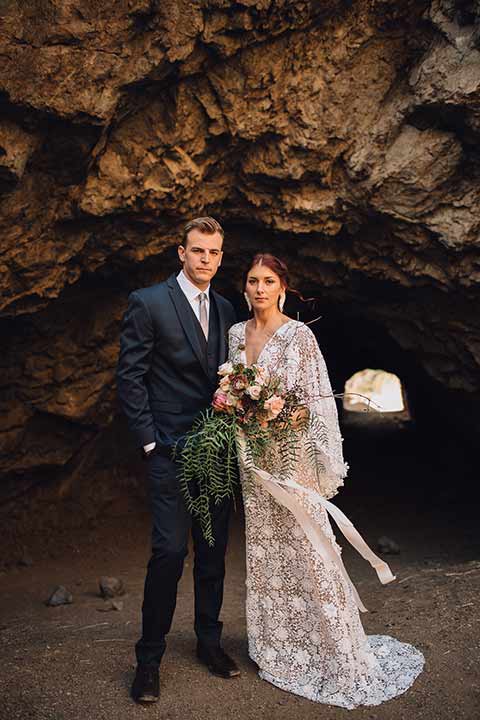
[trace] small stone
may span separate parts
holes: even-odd
[[[73,601],[73,595],[63,586],[57,586],[45,604],[53,607],[65,604],[71,604]]]
[[[390,538],[386,536],[382,536],[378,539],[377,546],[379,551],[383,554],[400,554],[400,547],[395,541]]]
[[[100,593],[103,598],[112,598],[124,595],[125,591],[122,581],[114,577],[104,576],[99,579],[99,585]]]
[[[113,599],[112,601],[106,602],[103,607],[96,609],[100,612],[122,611],[124,604],[122,600],[117,599]]]
[[[25,567],[29,567],[33,566],[34,562],[30,555],[28,553],[24,552],[21,557],[18,561],[18,565],[21,566]]]

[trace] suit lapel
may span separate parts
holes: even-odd
[[[170,295],[180,323],[188,340],[190,343],[193,351],[207,376],[208,376],[208,368],[206,355],[201,346],[195,323],[195,319],[188,301],[177,282],[174,274],[167,281]]]
[[[226,319],[218,294],[210,288],[210,293],[216,305],[219,323],[219,361],[221,365],[227,356],[227,326]]]

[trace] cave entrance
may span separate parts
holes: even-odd
[[[410,414],[407,407],[404,390],[400,379],[396,374],[379,369],[366,368],[355,373],[346,381],[344,390],[343,409],[348,412],[359,412],[372,411],[376,413],[401,413],[410,420]]]

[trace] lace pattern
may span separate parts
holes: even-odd
[[[247,552],[247,629],[250,655],[260,668],[259,676],[282,689],[316,701],[350,709],[362,705],[377,705],[404,692],[414,681],[423,668],[424,656],[412,646],[386,636],[365,636],[352,590],[336,566],[325,561],[314,549],[290,511],[279,503],[259,484],[248,478],[240,465],[246,520]],[[336,407],[324,361],[313,333],[302,323],[292,320],[279,329],[264,347],[256,362],[282,377],[287,387],[302,386],[308,408],[322,419],[325,429],[322,436],[314,439],[323,455],[322,468],[313,468],[308,455],[301,452],[295,472],[295,481],[304,487],[315,489],[325,497],[331,497],[343,483],[347,468],[343,460],[341,438]],[[341,553],[324,508],[311,501],[304,492],[288,489],[322,528],[337,553]],[[245,323],[239,323],[230,329],[230,361],[245,363]],[[269,472],[281,478],[281,464],[269,461]]]

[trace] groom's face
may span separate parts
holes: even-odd
[[[220,233],[207,234],[202,232],[198,228],[194,228],[189,232],[185,245],[179,246],[178,250],[179,258],[183,265],[183,270],[189,280],[201,289],[206,288],[216,273],[221,263],[223,239]]]

